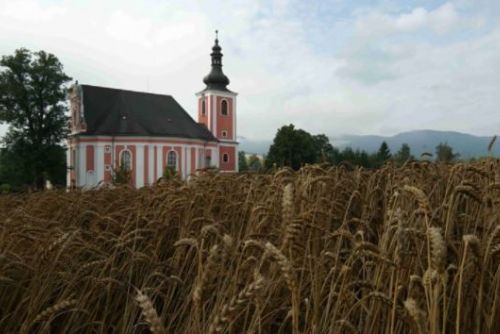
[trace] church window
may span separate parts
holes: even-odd
[[[205,101],[203,98],[202,102],[201,111],[202,115],[206,115],[206,108]]]
[[[123,150],[121,153],[120,163],[120,167],[123,169],[127,170],[131,170],[132,166],[132,159],[131,152],[127,150]]]
[[[175,151],[171,151],[168,153],[167,160],[167,167],[171,169],[176,170],[177,168],[177,155]]]
[[[222,115],[227,116],[228,114],[228,107],[227,102],[226,100],[222,100],[221,105],[221,113]]]
[[[223,156],[223,162],[225,162],[225,163],[229,162],[229,155],[226,153],[224,153]]]
[[[225,137],[223,138],[227,137],[227,132],[228,131],[224,130],[222,132],[222,137]]]

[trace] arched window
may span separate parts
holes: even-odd
[[[226,153],[224,153],[223,156],[223,162],[225,163],[229,162],[229,155]]]
[[[225,137],[223,138],[227,137],[227,132],[228,131],[224,130],[222,132],[222,137]]]
[[[170,151],[167,156],[167,167],[173,170],[176,170],[177,168],[177,155],[175,151]]]
[[[228,107],[227,102],[226,100],[222,100],[221,105],[221,114],[227,116],[228,114]]]
[[[206,113],[205,99],[203,99],[202,102],[201,111],[202,115],[205,115]]]
[[[122,169],[131,170],[132,165],[132,161],[131,152],[127,150],[123,150],[121,153],[120,162],[120,166]]]

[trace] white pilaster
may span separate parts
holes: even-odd
[[[95,167],[94,165],[96,181],[97,184],[102,181],[104,180],[104,148],[105,144],[97,144],[95,150],[95,157],[94,162],[95,160]]]
[[[217,120],[218,116],[217,109],[217,96],[213,96],[213,101],[212,105],[213,109],[213,134],[217,139]]]
[[[135,172],[136,180],[136,188],[140,188],[144,186],[144,145],[137,145],[136,148],[136,168]]]
[[[86,145],[84,144],[80,144],[78,145],[77,156],[77,185],[80,186],[86,186]]]
[[[163,156],[162,158],[163,147],[165,146],[161,145],[157,145],[157,178],[159,178],[163,176],[163,171],[164,173],[162,166],[163,165],[162,162]]]
[[[148,164],[149,170],[148,176],[149,182],[150,185],[154,183],[154,145],[149,145],[149,150],[148,154],[149,162]]]
[[[181,172],[181,178],[184,179],[186,175],[186,162],[185,164],[186,154],[185,147],[183,146],[180,147],[181,155],[181,160],[180,164]]]
[[[73,167],[74,169],[74,166],[72,166],[71,157],[71,146],[69,142],[69,140],[67,144],[66,157],[67,163],[67,167]],[[71,185],[71,169],[68,168],[67,171],[67,187],[68,189]]]
[[[219,154],[219,149],[218,147],[214,149],[211,149],[211,158],[212,156],[211,162],[212,160],[212,165],[218,168],[220,167]]]
[[[237,139],[237,109],[236,96],[234,96],[233,99],[233,138],[232,138],[235,142]]]
[[[188,146],[186,148],[185,146],[186,156],[186,167],[187,165],[186,172],[186,177],[188,177],[191,173],[191,148],[192,147]]]

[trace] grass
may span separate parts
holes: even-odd
[[[410,163],[400,168],[388,166],[376,171],[341,167],[307,166],[297,173],[285,168],[269,175],[199,176],[186,183],[173,179],[153,187],[136,190],[125,187],[81,192],[52,191],[41,193],[0,196],[0,327],[4,333],[390,333],[497,333],[500,327],[500,162],[491,159],[473,164],[438,165],[427,162]]]

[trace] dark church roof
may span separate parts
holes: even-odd
[[[81,85],[83,92],[84,115],[87,129],[83,134],[92,135],[124,135],[157,136],[189,138],[210,141],[218,141],[204,125],[196,123],[172,96],[131,91],[86,85]]]

